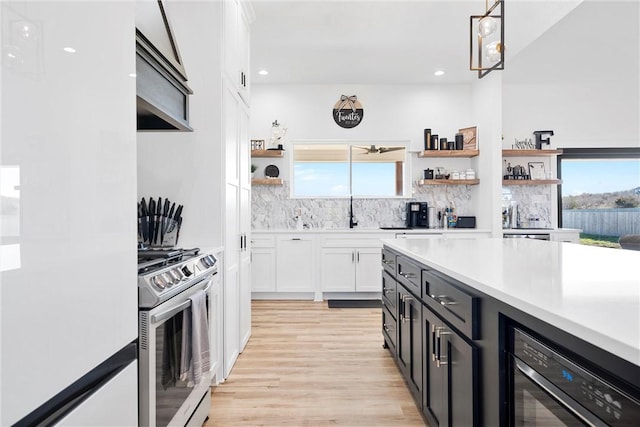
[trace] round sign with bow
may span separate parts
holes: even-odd
[[[357,96],[355,95],[350,96],[342,95],[339,100],[334,106],[333,111],[333,117],[335,122],[340,126],[344,128],[354,128],[361,123],[363,116],[363,108],[361,103],[357,100]]]

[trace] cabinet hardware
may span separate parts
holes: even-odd
[[[295,241],[299,241],[302,239],[300,238],[293,238],[290,240]]]
[[[440,295],[438,296],[431,294],[430,297],[443,306],[456,305],[458,304],[455,300],[451,299],[446,295]]]
[[[388,293],[392,291],[392,289],[390,288],[384,288],[383,286],[383,293],[387,294]]]
[[[403,323],[404,324],[406,319],[405,318],[403,314],[399,314],[401,315],[399,316],[401,321],[401,323]]]
[[[436,359],[435,347],[436,345],[436,339],[435,335],[436,328],[435,324],[432,323],[431,328],[431,345],[432,361],[435,361]]]
[[[356,252],[352,251],[352,263],[356,262],[355,261],[355,253]]]
[[[359,262],[359,251],[356,251],[356,262],[360,263]]]
[[[436,366],[439,367],[443,365],[447,365],[448,363],[446,360],[446,354],[443,358],[442,351],[442,342],[441,337],[452,334],[448,330],[447,332],[445,326],[436,328],[437,351],[436,362]],[[444,357],[444,362],[443,360]]]
[[[407,279],[411,279],[416,277],[416,275],[412,273],[404,273],[402,272],[398,274],[402,275],[401,276]]]
[[[394,330],[392,329],[394,328],[389,328],[389,325],[385,324],[383,326],[385,331],[388,333]]]

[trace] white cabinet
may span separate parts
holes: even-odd
[[[321,288],[323,292],[381,292],[381,276],[380,272],[381,254],[381,248],[321,248]]]
[[[296,235],[277,236],[276,245],[276,290],[279,292],[314,292],[316,287],[315,282],[315,236],[303,233]]]
[[[344,235],[329,236],[322,238],[320,275],[321,279],[321,291],[326,292],[380,292],[382,287],[380,269],[382,244],[380,239],[384,237],[377,235],[352,237]]]
[[[275,240],[273,236],[258,236],[252,235],[251,250],[252,292],[276,292],[276,257]]]
[[[224,197],[224,238],[225,256],[223,296],[224,304],[224,376],[227,377],[238,355],[244,348],[251,334],[251,257],[250,246],[251,190],[249,166],[250,160],[249,155],[250,151],[248,134],[249,114],[232,83],[223,77],[223,99]]]
[[[219,271],[214,277],[209,293],[209,303],[210,347],[210,360],[212,385],[217,385],[223,378],[223,327],[224,322],[223,313],[222,291],[221,286],[224,267],[224,257],[222,253],[214,253],[217,260]]]
[[[250,25],[253,19],[253,11],[249,2],[238,0],[225,0],[223,4],[223,34],[224,40],[223,45],[224,69],[226,76],[237,92],[246,104],[249,105],[249,62],[250,54],[249,50],[250,30]]]

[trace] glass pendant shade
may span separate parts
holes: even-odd
[[[491,35],[497,30],[498,24],[495,19],[490,16],[486,16],[479,21],[478,35],[482,37],[487,37]]]
[[[502,46],[499,41],[494,41],[486,46],[486,51],[485,56],[488,61],[492,62],[496,62],[500,60],[501,58],[501,54]]]

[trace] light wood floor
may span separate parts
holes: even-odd
[[[226,382],[213,389],[211,414],[205,426],[379,426],[421,426],[425,425],[388,350],[382,348],[381,319],[380,309],[353,308],[347,309],[329,309],[326,302],[294,301],[254,301],[252,305],[252,336]]]

